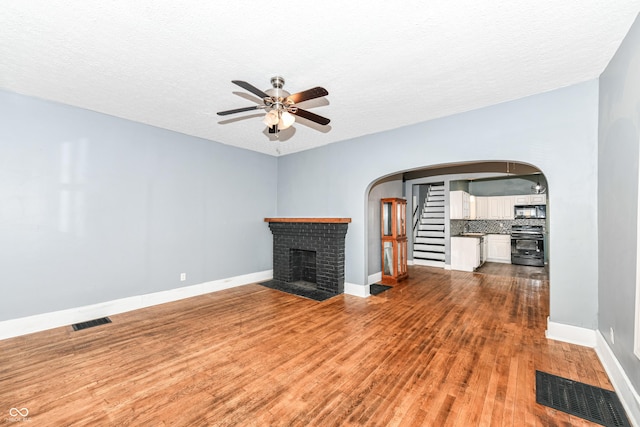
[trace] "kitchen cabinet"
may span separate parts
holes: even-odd
[[[488,215],[487,219],[496,220],[505,220],[514,219],[514,196],[492,196],[487,198],[488,200]]]
[[[546,194],[533,194],[529,196],[530,198],[530,204],[533,205],[546,205]]]
[[[492,262],[511,263],[511,236],[507,234],[489,234],[487,237],[487,261]]]
[[[470,196],[468,192],[462,191],[450,191],[449,195],[450,203],[450,210],[449,215],[450,219],[470,219]]]
[[[546,205],[546,194],[528,194],[526,195],[519,195],[513,196],[515,205]]]
[[[509,196],[474,196],[462,191],[450,191],[450,219],[492,220],[514,220],[514,205],[542,205],[546,204],[546,194],[532,194]]]
[[[470,219],[483,220],[489,219],[488,201],[487,197],[474,196],[470,196]]]
[[[514,204],[517,205],[529,205],[530,203],[530,199],[528,194],[526,195],[518,195],[514,196]]]
[[[451,238],[451,269],[472,272],[481,264],[481,239],[476,237],[459,237],[455,236]]]

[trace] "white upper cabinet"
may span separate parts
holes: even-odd
[[[517,205],[526,205],[530,204],[530,196],[528,195],[517,195],[512,197],[514,197],[514,204]]]
[[[450,210],[449,215],[450,219],[470,219],[470,196],[468,192],[462,191],[450,191],[449,195],[450,199]]]
[[[514,205],[546,205],[546,194],[530,194],[526,195],[521,195],[513,196],[515,200],[514,201]]]
[[[507,220],[510,219],[514,219],[514,196],[491,196],[486,198],[488,202],[488,218],[493,220],[498,219],[503,219]]]
[[[546,194],[532,194],[509,196],[473,196],[464,191],[450,191],[450,219],[495,220],[514,220],[514,205],[537,205],[546,204]]]
[[[533,205],[546,205],[547,200],[546,199],[546,194],[533,194],[529,196],[530,198],[530,204]]]
[[[470,219],[485,220],[489,218],[488,203],[488,198],[486,197],[470,196]]]

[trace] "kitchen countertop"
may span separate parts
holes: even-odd
[[[452,237],[466,237],[477,238],[489,235],[501,235],[510,236],[510,233],[492,233],[472,232],[464,232],[466,233],[461,233],[457,235],[451,236]]]

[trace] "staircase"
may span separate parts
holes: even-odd
[[[424,204],[418,218],[416,218],[418,212],[414,212],[414,234],[413,257],[414,264],[419,265],[445,268],[445,204],[444,183],[438,183],[429,185]]]

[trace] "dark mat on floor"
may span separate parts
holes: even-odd
[[[378,284],[373,284],[371,285],[370,286],[370,294],[373,295],[377,295],[391,288],[391,286],[384,285]]]
[[[536,370],[536,402],[541,404],[584,419],[609,427],[631,427],[621,404],[615,392],[585,384],[542,372]]]
[[[323,301],[337,295],[326,291],[316,289],[315,285],[304,282],[294,282],[292,283],[276,280],[265,281],[259,284],[272,289],[273,289],[303,297],[317,301]]]

